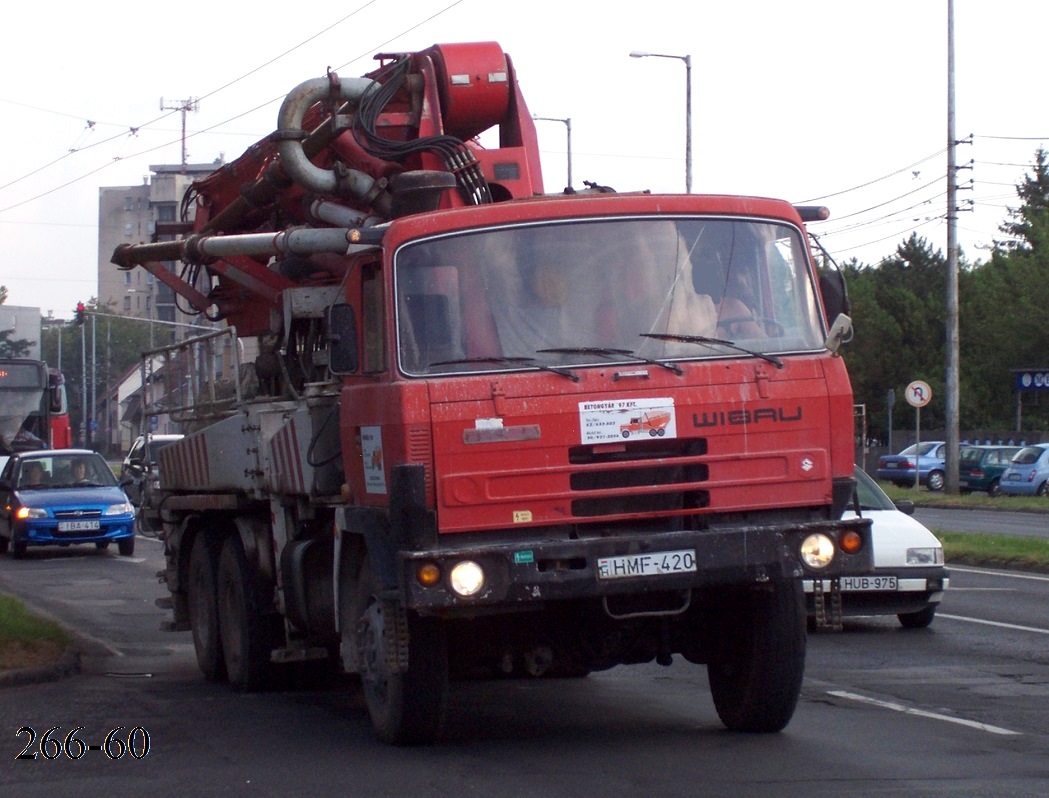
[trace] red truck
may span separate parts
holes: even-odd
[[[450,679],[480,673],[579,675],[621,664],[683,659],[706,666],[717,713],[729,729],[773,733],[789,723],[800,691],[805,661],[806,615],[799,580],[871,568],[869,522],[840,519],[854,491],[851,387],[837,347],[849,328],[841,291],[822,291],[803,225],[820,211],[756,197],[616,193],[601,187],[557,195],[544,195],[534,126],[508,56],[493,42],[378,56],[380,66],[363,78],[325,77],[305,82],[287,95],[275,133],[191,188],[180,224],[157,227],[169,240],[119,247],[112,258],[120,268],[146,268],[257,351],[253,364],[197,374],[198,395],[149,412],[181,408],[188,435],[160,452],[161,487],[147,507],[163,530],[173,629],[191,631],[202,673],[244,691],[280,683],[284,671],[313,663],[358,674],[378,737],[397,744],[429,742],[439,736]],[[730,290],[749,308],[747,338],[715,337]],[[160,381],[189,386],[175,372],[199,339],[166,349]],[[659,411],[661,435],[622,435],[623,419]],[[499,147],[482,148],[476,137],[497,128]],[[174,259],[185,263],[177,276],[163,266]]]

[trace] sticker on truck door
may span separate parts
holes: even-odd
[[[387,494],[383,456],[381,426],[366,426],[360,428],[361,444],[363,459],[363,467],[365,482],[365,491],[369,494]]]
[[[617,399],[579,403],[581,440],[583,444],[607,443],[641,439],[676,437],[676,417],[673,398],[644,398],[640,399]]]

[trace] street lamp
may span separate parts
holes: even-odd
[[[567,135],[567,188],[572,189],[572,163],[571,128],[571,118],[556,118],[533,116],[533,120],[544,121],[549,121],[560,122],[566,125]]]
[[[686,193],[691,193],[692,183],[691,127],[691,55],[676,55],[652,53],[643,51],[632,51],[629,55],[633,58],[653,57],[677,59],[684,61],[686,69],[686,152],[685,156],[686,182]]]

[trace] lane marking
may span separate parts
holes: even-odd
[[[949,565],[950,572],[968,573],[993,576],[997,576],[1035,581],[1040,581],[1049,582],[1049,576],[1023,573],[1013,572],[1007,572],[976,568],[968,568]]]
[[[949,614],[937,612],[936,617],[984,625],[1019,631],[1030,632],[1049,635],[1049,629],[1040,628],[993,621]]]
[[[903,713],[933,719],[940,720],[999,735],[1012,736],[1022,736],[1021,732],[1011,730],[970,720],[905,706],[900,704],[880,700],[845,691],[828,691],[829,695],[868,704]]]

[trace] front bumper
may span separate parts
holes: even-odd
[[[929,567],[875,569],[868,575],[874,577],[895,577],[896,589],[841,589],[841,607],[843,616],[890,615],[918,611],[931,604],[938,604],[949,587],[949,571],[942,566]],[[804,579],[803,585],[808,613],[813,616],[816,612],[814,580]],[[822,579],[823,592],[829,594],[832,589],[832,580]]]
[[[82,544],[113,541],[134,536],[134,515],[102,520],[99,529],[73,532],[59,532],[57,522],[53,519],[41,519],[37,521],[25,521],[13,527],[13,540],[32,546]]]
[[[811,533],[822,532],[835,541],[836,553],[830,565],[817,573],[826,580],[847,573],[867,573],[873,568],[870,530],[867,518],[777,526],[758,526],[698,531],[651,532],[567,540],[534,539],[488,545],[462,544],[422,551],[399,552],[399,580],[406,605],[422,612],[468,614],[479,611],[517,611],[545,602],[756,584],[773,580],[814,577],[818,574],[802,564],[799,552],[801,542]],[[603,579],[598,572],[600,558],[695,551],[695,571]],[[470,559],[484,569],[484,587],[474,596],[460,597],[451,588],[448,576],[454,564]],[[837,545],[840,535],[848,529],[857,531],[865,541],[857,554],[846,554]],[[442,576],[434,585],[425,588],[415,576],[422,565],[435,565]]]

